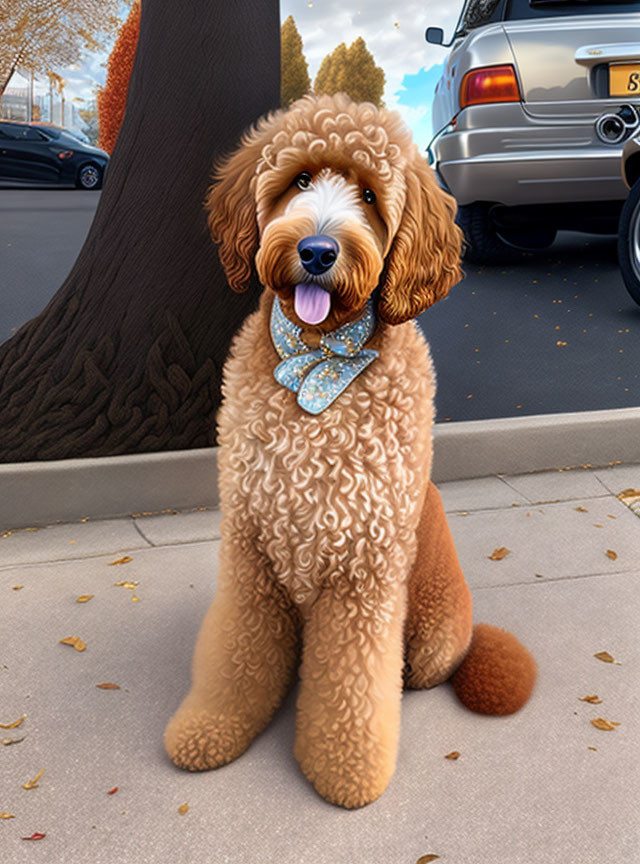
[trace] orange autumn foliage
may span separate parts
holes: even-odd
[[[133,66],[139,34],[141,7],[140,0],[135,0],[127,18],[120,30],[117,40],[109,57],[106,84],[98,93],[97,102],[99,125],[99,137],[98,146],[110,154],[113,152],[125,112],[129,82]]]

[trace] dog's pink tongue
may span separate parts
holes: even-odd
[[[330,310],[331,298],[329,293],[316,284],[308,283],[299,283],[295,288],[294,308],[297,316],[305,322],[311,325],[321,323],[328,315]]]

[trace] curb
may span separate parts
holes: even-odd
[[[94,519],[119,517],[140,512],[156,512],[170,508],[216,507],[218,503],[217,476],[217,448],[198,449],[107,457],[6,464],[0,466],[0,529],[74,521],[86,517]],[[605,467],[612,463],[640,463],[640,408],[623,409],[436,424],[434,432],[433,480],[438,483],[505,474],[509,475],[582,466]]]

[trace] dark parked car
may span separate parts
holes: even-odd
[[[0,121],[0,180],[8,181],[27,185],[40,184],[75,186],[80,189],[93,190],[101,188],[109,158],[108,153],[83,142],[66,129],[50,125],[33,123],[29,124],[10,121]]]

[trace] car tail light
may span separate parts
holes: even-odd
[[[461,108],[476,104],[520,101],[521,97],[514,67],[510,65],[488,67],[472,70],[466,74],[462,82],[460,94],[460,100]]]
[[[69,158],[73,156],[73,151],[71,150],[65,150],[67,151],[62,151],[58,153],[58,158],[62,160],[65,159]]]

